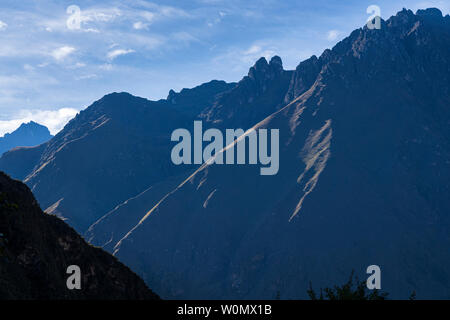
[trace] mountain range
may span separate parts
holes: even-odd
[[[47,127],[41,125],[33,121],[26,123],[22,123],[16,130],[10,133],[6,133],[3,137],[0,137],[0,155],[16,147],[23,147],[36,146],[48,141],[53,137],[50,133]]]
[[[381,266],[383,289],[393,298],[407,298],[413,290],[419,298],[450,298],[450,184],[450,17],[433,8],[414,12],[404,9],[381,24],[381,29],[359,28],[335,46],[300,63],[295,70],[284,70],[280,57],[260,58],[239,83],[213,81],[178,93],[171,91],[166,99],[152,102],[123,92],[106,95],[76,116],[51,140],[36,147],[15,149],[0,157],[0,169],[29,185],[43,209],[64,219],[90,242],[111,252],[140,276],[163,298],[271,299],[279,292],[282,298],[305,298],[309,282],[324,287],[345,281],[353,269],[362,279],[369,264]],[[278,175],[261,176],[257,167],[250,165],[174,165],[170,160],[171,132],[178,128],[192,129],[194,120],[202,120],[204,128],[280,129],[280,162]]]

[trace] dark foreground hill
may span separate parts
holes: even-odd
[[[0,171],[0,299],[159,299],[156,295],[150,290],[138,276],[108,253],[99,248],[95,248],[88,244],[70,227],[66,223],[55,217],[42,212],[29,189],[23,183],[11,179]],[[78,265],[81,270],[81,290],[69,290],[66,285],[67,276],[66,270],[69,265]]]
[[[5,152],[16,147],[36,146],[48,141],[53,137],[50,133],[47,127],[41,125],[32,121],[28,123],[24,123],[17,129],[11,133],[7,133],[2,137],[0,137],[0,156]]]

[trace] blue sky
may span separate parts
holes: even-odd
[[[185,87],[189,88],[214,79],[238,81],[248,72],[248,68],[261,56],[270,57],[276,54],[282,58],[285,68],[292,69],[301,61],[313,54],[320,55],[324,49],[330,48],[356,28],[363,26],[369,16],[365,9],[370,5],[378,5],[385,19],[405,7],[415,11],[419,8],[437,7],[449,15],[450,1],[387,1],[369,0],[315,1],[267,0],[258,1],[242,0],[213,0],[155,1],[133,0],[113,1],[73,0],[69,1],[53,0],[2,0],[0,4],[0,136],[16,128],[24,121],[34,120],[48,126],[54,134],[75,114],[106,94],[115,91],[123,91],[154,100],[166,97],[170,88],[178,91]],[[73,4],[81,10],[78,16],[69,8]]]

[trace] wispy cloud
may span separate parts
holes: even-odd
[[[156,4],[158,3],[149,2],[141,0],[137,0],[133,2],[139,7],[147,9],[147,12],[151,12],[154,17],[152,18],[159,18],[163,17],[168,18],[178,18],[183,17],[187,18],[193,16],[183,9],[178,7],[164,5]]]
[[[98,75],[96,74],[85,74],[87,75],[82,75],[75,78],[77,80],[85,80],[94,79],[98,77]]]
[[[40,27],[49,32],[90,32],[99,33],[101,28],[105,27],[108,23],[112,23],[123,15],[120,9],[114,7],[102,8],[80,8],[76,5],[74,11],[68,11],[53,17],[37,17],[33,15],[29,15],[30,20],[35,22]]]
[[[86,64],[81,62],[76,62],[75,64],[68,67],[68,69],[77,69],[86,67]]]
[[[158,0],[130,0],[126,1],[108,0],[67,2],[52,0],[41,0],[38,7],[34,0],[8,1],[0,1],[0,119],[18,119],[15,115],[16,109],[39,109],[86,106],[106,93],[113,91],[129,91],[134,94],[156,99],[167,96],[168,90],[197,85],[215,78],[230,81],[236,81],[246,74],[250,66],[261,56],[268,58],[276,54],[282,58],[285,68],[292,69],[302,60],[314,54],[319,55],[332,44],[365,23],[367,16],[364,5],[356,0],[334,3],[318,0],[310,2],[291,0],[282,1],[266,0],[257,2],[245,0],[197,0],[190,2],[179,0],[168,1]],[[417,4],[423,0],[405,0],[401,3],[385,0],[378,0],[383,14],[390,15],[404,7],[431,6],[439,7],[445,14],[449,12],[448,0],[429,0],[424,3]],[[73,12],[67,12],[67,4],[77,4],[80,8],[80,28],[70,29],[67,23]]]
[[[224,53],[219,55],[214,58],[214,61],[218,64],[230,65],[230,61],[233,61],[232,65],[235,70],[241,70],[241,72],[245,72],[258,58],[263,57],[269,59],[279,51],[277,47],[273,46],[272,44],[259,42],[251,45],[245,49],[233,48]]]
[[[52,51],[51,54],[55,59],[59,61],[63,60],[77,49],[73,48],[75,47],[67,46],[63,46]]]
[[[108,52],[107,57],[109,60],[113,60],[119,56],[124,55],[135,52],[133,49],[118,49]]]
[[[262,50],[263,49],[259,46],[257,45],[253,45],[246,50],[244,52],[245,55],[259,54]]]
[[[137,30],[146,29],[150,28],[148,23],[144,23],[140,21],[133,23],[133,28]]]
[[[122,11],[120,9],[116,8],[112,7],[114,8],[102,8],[98,9],[96,8],[84,10],[82,10],[80,15],[81,17],[81,21],[86,23],[87,22],[110,22],[119,17],[123,15]]]
[[[329,30],[327,34],[327,40],[331,41],[335,41],[338,37],[340,34],[341,33],[337,30]]]
[[[182,31],[183,32],[179,32],[173,33],[171,37],[176,40],[185,44],[188,44],[192,42],[200,42],[200,40],[188,32]]]

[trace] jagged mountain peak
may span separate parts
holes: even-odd
[[[396,19],[400,17],[403,18],[407,18],[414,19],[418,17],[432,18],[436,19],[440,19],[444,17],[441,10],[438,8],[434,7],[430,7],[430,8],[416,10],[416,13],[409,9],[404,8],[395,15],[388,19],[388,20],[392,19]]]
[[[278,56],[276,55],[272,57],[269,63],[270,66],[272,66],[272,68],[280,70],[284,70],[283,68],[283,64],[282,59]]]
[[[44,126],[38,123],[33,121],[28,121],[30,122],[25,122],[20,125],[14,132],[5,134],[5,137],[14,133],[17,134],[17,133],[26,131],[35,132],[48,133],[46,134],[50,135],[50,132],[47,127]]]
[[[286,94],[287,88],[292,75],[292,71],[283,69],[282,61],[279,56],[273,56],[268,63],[265,57],[260,57],[249,70],[248,75],[244,77],[230,90],[219,97],[213,104],[202,111],[200,117],[205,118],[207,122],[222,126],[226,124],[231,127],[248,128],[256,121],[260,121],[278,109],[283,105],[283,100]]]
[[[400,34],[408,33],[412,26],[413,26],[418,22],[423,22],[428,25],[434,25],[438,24],[442,25],[444,29],[448,29],[448,26],[443,26],[446,19],[450,19],[448,15],[444,16],[441,11],[437,8],[433,8],[421,9],[417,10],[415,14],[412,10],[406,9],[404,8],[395,15],[391,17],[387,20],[382,22],[382,27],[384,23],[388,28],[392,28],[400,30]]]
[[[443,17],[442,12],[440,9],[436,8],[428,8],[426,9],[420,9],[416,11],[416,15],[420,16],[437,18],[441,18]]]
[[[249,69],[248,76],[251,79],[258,81],[262,81],[272,79],[279,74],[284,71],[282,61],[279,56],[273,56],[268,64],[267,59],[264,57],[259,58],[254,65]]]
[[[22,123],[19,128],[25,127],[29,126],[27,127],[46,127],[42,125],[41,125],[38,123],[34,121],[28,121],[30,122]]]

